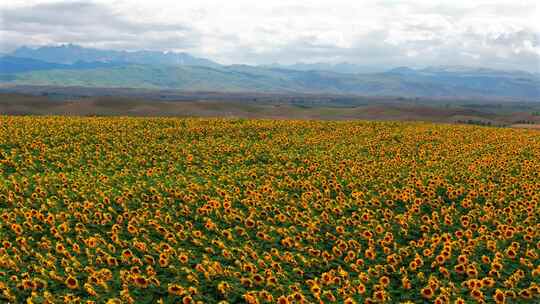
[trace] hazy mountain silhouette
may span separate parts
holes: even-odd
[[[497,97],[517,99],[540,100],[540,76],[522,71],[504,71],[486,68],[454,66],[429,67],[421,69],[414,69],[407,67],[399,67],[376,73],[359,73],[353,72],[359,66],[343,64],[338,69],[352,72],[336,72],[333,64],[319,64],[292,68],[280,65],[264,66],[236,65],[224,66],[203,58],[197,58],[185,53],[168,53],[149,51],[137,51],[133,52],[90,49],[72,45],[31,48],[23,47],[6,56],[0,58],[0,80],[6,83],[17,84],[97,86],[106,87],[163,88],[189,90],[276,92],[338,93],[368,95],[442,97]]]
[[[128,63],[166,65],[186,65],[209,66],[217,66],[220,65],[210,60],[194,57],[186,53],[147,51],[126,51],[106,50],[87,48],[71,44],[56,46],[46,46],[38,48],[21,47],[17,49],[9,55],[16,57],[30,58],[53,63],[72,64],[79,61],[90,62],[117,62]]]

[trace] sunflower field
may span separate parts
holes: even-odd
[[[27,117],[0,116],[0,303],[408,303],[540,303],[540,135],[539,131],[423,123],[290,121],[226,119]]]

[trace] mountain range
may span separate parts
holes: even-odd
[[[87,48],[71,44],[56,46],[47,46],[34,49],[27,47],[22,47],[17,49],[9,55],[14,57],[34,59],[53,63],[70,64],[83,61],[84,62],[121,63],[127,63],[161,65],[184,65],[207,66],[216,67],[220,65],[208,59],[197,58],[185,53],[150,51],[128,51],[106,50]]]
[[[376,72],[372,69],[352,64],[309,64],[256,66],[244,65],[222,65],[207,59],[194,57],[186,53],[147,51],[124,51],[92,49],[70,44],[36,48],[22,47],[0,58],[0,83],[9,84],[108,87],[123,87],[185,90],[190,91],[259,92],[284,92],[353,94],[371,96],[490,98],[497,98],[540,101],[540,75],[520,71],[504,71],[485,68],[473,68],[458,66],[428,67],[421,69],[414,69],[407,67],[399,67],[384,71]]]
[[[374,65],[361,65],[350,63],[344,62],[334,63],[316,62],[318,63],[296,63],[288,65],[281,64],[275,63],[268,65],[261,65],[261,67],[270,68],[286,69],[290,70],[303,71],[330,71],[340,73],[354,74],[369,73],[375,73],[384,72],[385,68],[380,66]]]

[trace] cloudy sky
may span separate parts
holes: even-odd
[[[206,57],[225,64],[238,63],[255,64],[307,62],[348,62],[368,66],[392,67],[397,66],[462,65],[540,71],[540,10],[536,0],[455,0],[451,1],[417,0],[362,1],[358,0],[302,0],[296,1],[210,0],[56,1],[10,0],[0,2],[0,52],[8,52],[22,45],[36,46],[50,44],[73,43],[89,47],[132,50],[141,49],[172,51],[185,51],[197,56]]]

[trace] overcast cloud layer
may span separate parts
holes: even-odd
[[[222,63],[266,64],[276,62],[284,64],[299,62],[347,62],[370,66],[392,67],[397,66],[462,65],[524,70],[540,72],[540,10],[535,0],[489,0],[473,0],[437,1],[432,0],[354,1],[293,1],[258,1],[246,0],[212,1],[208,0],[96,1],[55,1],[12,0],[0,2],[0,52],[7,52],[23,45],[34,46],[65,43],[74,43],[89,47],[135,50],[141,49],[171,51],[184,51]]]

